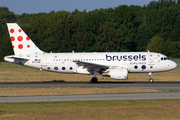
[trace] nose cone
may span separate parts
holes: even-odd
[[[169,66],[171,70],[175,69],[177,66],[177,64],[173,61],[171,61],[170,66]]]

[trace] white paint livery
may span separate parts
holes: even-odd
[[[91,80],[92,83],[98,82],[97,81],[96,75],[101,75],[109,77],[113,79],[124,80],[128,78],[128,73],[132,72],[136,73],[140,73],[145,72],[149,73],[150,78],[149,82],[153,82],[151,74],[153,72],[159,72],[168,71],[176,68],[177,64],[169,59],[164,55],[159,53],[147,52],[111,52],[89,53],[47,53],[40,50],[25,33],[16,23],[7,23],[8,29],[12,43],[14,52],[15,55],[12,55],[4,57],[5,61],[11,62],[22,65],[35,68],[42,70],[57,72],[63,73],[78,74],[92,74],[95,76]]]

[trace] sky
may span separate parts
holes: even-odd
[[[21,15],[23,13],[29,13],[27,14],[36,13],[44,13],[42,12],[48,13],[52,11],[56,11],[55,12],[64,10],[65,11],[69,11],[71,12],[78,8],[79,11],[83,11],[85,8],[87,12],[90,11],[97,9],[104,8],[114,8],[119,6],[120,5],[139,5],[141,6],[149,4],[149,2],[154,1],[152,0],[0,0],[0,7],[8,7],[10,11],[15,12],[13,13]],[[153,0],[156,1],[158,0]]]

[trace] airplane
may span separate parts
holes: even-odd
[[[151,83],[153,82],[152,73],[157,72],[161,72],[173,70],[177,67],[177,64],[166,56],[162,54],[153,52],[96,52],[91,52],[75,53],[73,50],[72,53],[49,53],[41,51],[26,34],[19,26],[17,23],[7,23],[7,25],[14,52],[14,55],[5,56],[4,59],[5,61],[42,70],[62,73],[77,74],[81,74],[94,75],[91,80],[92,83],[97,83],[98,80],[96,76],[100,75],[108,77],[112,79],[120,80],[124,80],[128,79],[128,73],[149,73],[149,82]]]

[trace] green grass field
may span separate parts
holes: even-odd
[[[65,74],[50,72],[44,71],[40,71],[40,70],[22,66],[10,63],[4,62],[0,62],[0,81],[3,82],[23,81],[55,81],[53,80],[62,81],[90,81],[93,76],[91,75],[81,75],[75,76],[75,74]],[[166,72],[158,73],[153,73],[153,77],[154,81],[180,81],[180,65],[178,65],[178,67],[174,70]],[[125,81],[147,81],[149,80],[149,76],[148,73],[129,73],[128,80],[122,80]],[[116,81],[118,80],[113,80],[108,77],[103,77],[100,75],[96,77],[98,77],[99,81]]]
[[[123,119],[130,120],[152,120],[150,119],[157,120],[179,120],[180,118],[180,113],[179,115],[180,107],[180,99],[175,99],[167,100],[161,99],[159,100],[128,100],[106,101],[82,101],[60,102],[38,102],[16,103],[0,103],[0,119],[3,120],[16,120],[23,119],[30,120],[34,119],[41,120],[51,119],[70,120],[121,120],[119,119],[125,120]]]

